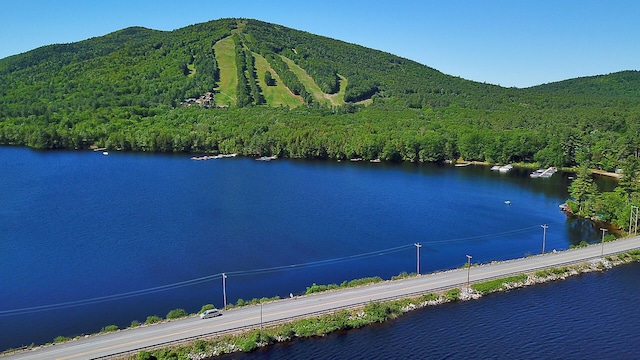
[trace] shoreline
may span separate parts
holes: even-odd
[[[273,324],[267,324],[259,330],[255,328],[243,329],[215,335],[210,335],[174,343],[118,355],[114,354],[109,358],[126,359],[137,359],[146,354],[162,359],[171,354],[179,354],[186,358],[196,360],[215,359],[222,355],[240,352],[249,352],[279,343],[287,343],[302,339],[321,337],[333,332],[360,328],[375,323],[382,323],[396,318],[410,311],[432,306],[461,301],[477,300],[486,295],[564,279],[585,273],[608,270],[616,266],[640,262],[640,248],[598,258],[594,258],[578,263],[489,280],[471,282],[471,291],[463,284],[417,295],[385,301],[375,301],[362,306],[331,311],[323,314],[286,320]],[[0,353],[0,357],[51,346],[57,344],[48,344],[39,346],[8,350]],[[74,341],[81,338],[100,335],[99,334],[77,336],[67,341]],[[432,274],[417,275],[413,274],[399,279],[428,276]],[[487,265],[474,263],[473,267]],[[126,331],[132,328],[126,328],[115,331]],[[393,278],[383,282],[394,282]]]
[[[262,328],[259,337],[266,337],[265,341],[256,339],[257,329],[241,331],[231,334],[213,336],[176,345],[172,345],[152,350],[143,350],[134,354],[123,356],[117,359],[135,359],[138,354],[148,353],[161,359],[162,354],[169,352],[180,353],[193,360],[206,360],[215,359],[220,356],[240,352],[249,352],[281,343],[291,343],[298,340],[324,336],[337,331],[345,331],[391,320],[411,311],[427,307],[462,301],[477,300],[487,295],[565,279],[582,274],[607,270],[617,266],[640,262],[640,249],[557,268],[552,268],[494,280],[472,283],[470,292],[465,286],[458,286],[433,293],[426,293],[421,296],[382,302],[373,302],[366,306],[348,310],[344,309],[317,316],[294,320],[275,325],[269,325]],[[377,304],[379,308],[386,309],[389,316],[382,320],[370,318],[366,320],[368,307]],[[331,324],[344,312],[348,313],[347,319],[361,319],[366,321],[355,326],[347,324],[337,328]],[[311,330],[309,334],[299,334],[291,329],[302,323],[321,325]],[[480,285],[487,285],[491,283],[500,283],[491,290],[479,290]],[[252,339],[256,341],[248,349],[241,346]],[[195,353],[193,348],[199,348],[199,352]],[[390,309],[400,309],[396,313]]]
[[[620,179],[622,178],[622,174],[609,172],[601,170],[593,169],[591,170],[592,174],[608,177],[614,178],[616,179]]]

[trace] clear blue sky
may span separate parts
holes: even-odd
[[[24,52],[48,44],[73,42],[109,33],[130,26],[141,26],[158,30],[170,30],[215,19],[232,17],[253,18],[381,50],[414,60],[448,74],[472,80],[507,86],[525,87],[577,77],[611,73],[623,70],[640,70],[640,0],[400,0],[390,1],[336,0],[314,1],[294,0],[192,1],[158,0],[34,0],[28,1],[0,0],[0,58]]]

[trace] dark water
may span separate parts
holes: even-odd
[[[132,320],[144,321],[148,315],[164,316],[172,309],[181,308],[196,313],[203,304],[223,305],[221,273],[227,273],[227,301],[303,293],[311,283],[325,284],[369,276],[388,278],[403,271],[416,271],[416,242],[421,242],[421,267],[422,273],[464,265],[467,253],[473,256],[473,263],[504,259],[541,252],[543,224],[548,224],[546,249],[563,249],[584,240],[596,243],[601,236],[597,226],[581,220],[568,219],[557,208],[566,198],[567,174],[557,174],[549,179],[530,179],[527,171],[499,174],[484,167],[469,167],[292,161],[260,162],[245,158],[193,161],[186,156],[172,156],[90,152],[37,152],[26,149],[1,147],[0,156],[0,349],[50,341],[55,337],[97,332],[106,325],[128,326]]]
[[[640,315],[637,304],[640,293],[640,264],[636,263],[615,268],[606,272],[585,274],[563,281],[488,296],[476,301],[464,302],[417,310],[388,323],[311,339],[282,344],[248,354],[236,354],[222,358],[243,360],[276,359],[518,359],[638,359],[640,355]]]

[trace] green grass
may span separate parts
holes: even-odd
[[[449,301],[457,301],[460,297],[460,290],[456,288],[446,291],[445,295],[445,299],[446,299]]]
[[[472,285],[472,288],[477,291],[484,295],[485,294],[501,290],[504,288],[504,284],[524,282],[527,278],[527,274],[523,274],[514,276],[492,280]]]
[[[235,59],[235,43],[230,36],[219,41],[214,45],[214,49],[220,72],[220,79],[218,88],[215,95],[215,100],[217,105],[221,105],[234,106],[236,103],[236,98],[237,94],[236,90],[237,82],[237,75]]]
[[[194,77],[196,73],[196,69],[194,64],[188,64],[187,67],[189,70],[190,71],[188,77]]]
[[[288,65],[291,70],[298,78],[303,85],[313,96],[315,101],[322,104],[330,105],[331,101],[315,82],[312,77],[307,74],[305,70],[300,67],[293,61],[283,56],[281,56],[283,60]]]
[[[565,266],[565,267],[556,268],[552,268],[543,270],[539,270],[535,272],[535,276],[544,278],[549,276],[552,275],[560,276],[563,275],[569,271],[569,268]]]
[[[339,91],[338,93],[329,95],[329,94],[324,95],[330,100],[330,101],[332,105],[337,105],[337,106],[345,104],[344,99],[345,94],[347,85],[348,85],[348,81],[347,78],[343,77],[342,75],[338,75],[339,79],[340,86]]]
[[[283,83],[276,72],[271,68],[266,59],[257,53],[253,53],[255,60],[255,65],[257,72],[257,77],[259,85],[262,90],[263,95],[268,105],[274,107],[284,106],[290,108],[301,106],[303,102],[302,98],[293,94]],[[276,86],[267,86],[264,80],[265,71],[270,71],[273,77],[276,81]]]
[[[316,293],[343,288],[347,288],[360,286],[370,284],[382,282],[383,280],[382,278],[375,276],[377,277],[371,277],[356,279],[349,281],[345,281],[340,284],[318,285],[313,283],[311,287],[307,287],[306,292],[307,295],[314,293]]]

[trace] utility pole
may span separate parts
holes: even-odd
[[[630,220],[629,230],[629,234],[630,236],[633,230],[634,236],[637,235],[638,225],[638,217],[639,207],[637,206],[632,205],[631,207]],[[634,218],[634,214],[635,216],[635,223],[633,222]]]
[[[546,238],[546,231],[548,227],[549,226],[545,224],[540,226],[543,228],[543,237],[542,250],[542,254],[546,253],[545,252]]]
[[[467,255],[466,255],[468,262],[467,267],[468,265],[468,277],[467,286],[469,294],[470,294],[471,290],[470,285],[470,261],[472,257],[473,256]]]
[[[422,245],[419,243],[414,243],[415,247],[416,245],[417,253],[417,274],[420,275],[420,249]]]
[[[601,249],[601,257],[603,257],[604,246],[604,242],[605,232],[607,232],[607,229],[603,228],[600,228],[600,229],[602,232]]]
[[[223,309],[226,309],[227,305],[226,288],[226,279],[227,277],[225,273],[222,273],[222,277],[223,293]]]

